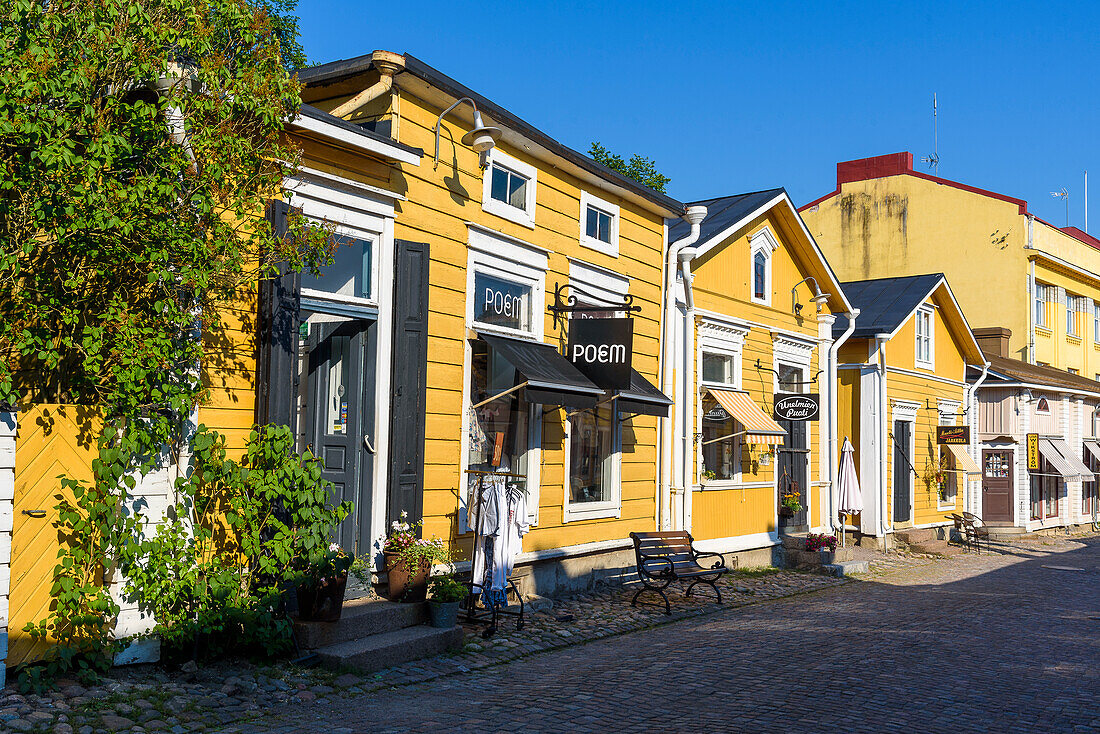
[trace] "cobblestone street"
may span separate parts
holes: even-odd
[[[835,730],[877,732],[912,728],[931,731],[1100,732],[1100,540],[1032,538],[992,553],[940,561],[886,564],[857,582],[776,601],[726,611],[418,684],[326,699],[324,705],[276,707],[237,731],[399,732],[404,731],[790,731]]]

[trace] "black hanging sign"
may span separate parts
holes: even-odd
[[[630,387],[632,352],[633,320],[629,318],[592,318],[588,319],[571,319],[569,323],[569,339],[566,356],[571,363],[598,387],[609,390],[624,390]]]
[[[820,403],[819,394],[792,394],[776,393],[774,397],[774,403],[773,414],[776,419],[792,421],[818,421],[820,413]]]
[[[937,445],[970,445],[970,426],[936,426],[936,433]]]

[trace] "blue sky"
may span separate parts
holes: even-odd
[[[658,3],[645,1],[588,3],[403,2],[383,4],[337,0],[302,0],[299,10],[303,44],[312,64],[352,57],[378,49],[411,53],[498,103],[570,147],[586,152],[594,139],[624,156],[637,152],[656,160],[658,169],[672,178],[668,193],[685,201],[784,185],[799,206],[835,189],[835,162],[909,149],[918,160],[933,150],[931,98],[939,95],[939,175],[1028,200],[1033,213],[1061,227],[1066,222],[1065,205],[1049,193],[1066,186],[1070,193],[1070,225],[1083,226],[1083,170],[1093,170],[1092,233],[1100,232],[1100,47],[1095,35],[1100,23],[1100,3],[928,2],[907,4],[842,2]]]

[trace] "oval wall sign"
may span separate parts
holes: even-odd
[[[819,394],[775,394],[773,414],[776,419],[792,421],[814,421],[818,420],[820,412]]]

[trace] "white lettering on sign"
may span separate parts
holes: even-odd
[[[599,345],[589,344],[577,344],[573,346],[572,362],[582,361],[589,363],[612,364],[625,364],[627,360],[626,347],[621,344],[608,345],[604,344]]]
[[[796,396],[788,396],[776,401],[775,406],[775,414],[779,417],[786,420],[808,420],[817,416],[819,409],[818,401],[810,397]]]
[[[491,288],[485,288],[484,307],[485,311],[490,311],[496,314],[510,318],[520,318],[521,314],[521,298],[517,296],[512,296]]]

